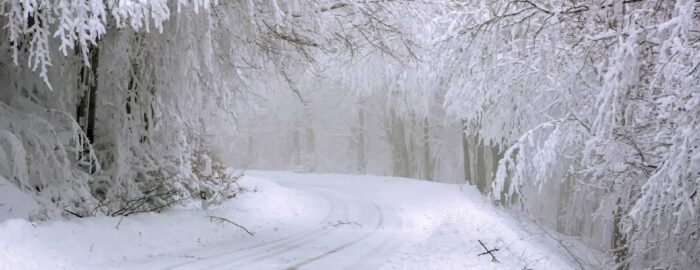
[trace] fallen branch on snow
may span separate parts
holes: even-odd
[[[221,223],[226,222],[231,224],[240,228],[250,235],[254,237],[254,233],[250,231],[246,228],[228,219],[222,217],[212,216],[205,216],[208,218],[213,222],[215,220]]]
[[[491,256],[492,258],[492,262],[499,263],[500,263],[497,259],[493,253],[494,252],[499,251],[499,249],[498,248],[492,249],[487,248],[485,244],[480,240],[477,241],[480,243],[480,244],[486,251],[482,253],[478,254],[478,256],[486,255],[487,254]]]
[[[180,255],[176,257],[184,258],[188,258],[200,260],[205,259],[201,257],[198,257],[190,255]]]
[[[354,225],[360,228],[363,228],[362,224],[356,222],[350,221],[345,221],[338,220],[337,223],[333,224],[329,222],[327,225],[324,225],[323,229],[325,229],[329,227],[330,226],[337,227],[335,228],[345,225]]]

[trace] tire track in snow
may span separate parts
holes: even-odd
[[[296,241],[290,241],[284,244],[275,246],[267,250],[263,251],[266,254],[252,258],[244,258],[243,260],[239,260],[232,263],[218,265],[213,265],[209,267],[201,268],[209,270],[216,269],[233,269],[230,267],[245,267],[246,264],[250,264],[262,261],[297,249],[320,238],[321,237],[333,233],[333,230],[315,229],[312,234]],[[349,213],[348,204],[344,201],[336,198],[332,199],[327,194],[322,194],[316,191],[312,191],[306,188],[296,187],[296,188],[310,191],[323,196],[333,203],[331,203],[333,209],[341,208],[340,212],[342,217],[337,219],[348,219]],[[329,218],[323,221],[319,226],[322,224],[326,224],[334,219]],[[325,187],[315,186],[311,188],[328,189]]]
[[[395,208],[385,203],[378,203],[364,196],[360,198],[347,196],[344,191],[331,186],[312,185],[283,185],[288,187],[313,194],[318,198],[323,198],[329,206],[324,218],[315,224],[313,229],[305,230],[270,241],[207,256],[203,256],[163,268],[161,270],[192,269],[284,269],[284,263],[280,261],[285,256],[295,258],[299,261],[285,269],[294,270],[314,265],[319,266],[318,262],[329,263],[325,259],[335,254],[354,255],[355,247],[359,248],[352,260],[348,262],[349,266],[344,266],[345,269],[353,269],[364,268],[369,265],[376,266],[381,264],[381,254],[386,254],[400,244],[399,236],[405,225]],[[328,230],[319,227],[340,220],[345,220],[353,218],[366,221],[376,220],[376,225],[367,232],[349,241],[342,235],[348,231]],[[300,254],[299,251],[312,249],[311,243],[324,244],[325,238],[336,243],[344,237],[345,241],[323,249]],[[358,213],[349,218],[351,206]],[[388,232],[387,236],[375,237],[379,232]],[[364,240],[367,247],[359,246]],[[367,209],[375,210],[367,213]]]
[[[383,212],[377,204],[373,202],[373,204],[377,211],[378,215],[378,221],[376,227],[368,233],[356,239],[338,246],[335,248],[319,255],[308,259],[298,263],[286,268],[286,270],[295,270],[300,268],[304,266],[319,260],[329,255],[339,252],[368,238],[377,233],[380,228],[384,225],[384,216]]]
[[[302,232],[301,234],[297,233],[280,238],[274,240],[236,249],[231,251],[228,251],[192,259],[185,262],[180,263],[161,268],[158,269],[163,270],[172,270],[181,269],[188,266],[198,266],[197,264],[205,263],[209,264],[213,260],[230,255],[239,255],[235,257],[242,257],[244,253],[255,251],[257,249],[265,248],[269,246],[273,249],[286,246],[287,242],[294,243],[300,241],[304,241],[315,236],[317,234],[323,231],[316,229],[310,229]],[[336,219],[331,217],[338,212],[338,203],[333,203],[333,199],[326,195],[319,192],[308,189],[304,189],[304,191],[312,193],[325,199],[330,207],[325,216],[320,222],[316,223],[316,226],[321,226],[334,219]],[[339,210],[346,215],[347,209]],[[206,267],[203,269],[212,269]],[[228,262],[229,257],[226,257]]]
[[[383,211],[386,213],[392,213],[393,215],[394,223],[397,230],[393,232],[382,241],[376,246],[367,252],[350,265],[343,268],[346,269],[365,269],[369,268],[367,264],[372,260],[378,260],[378,254],[384,254],[391,251],[395,251],[402,241],[400,241],[400,236],[404,229],[404,222],[400,214],[396,214],[402,211],[390,206],[385,205],[390,209],[387,211]]]
[[[304,238],[297,241],[293,241],[287,244],[277,246],[271,249],[266,250],[264,255],[251,258],[247,258],[242,261],[238,261],[231,265],[226,266],[231,266],[235,265],[238,266],[262,261],[266,259],[272,258],[285,253],[295,250],[324,236],[332,233],[331,231],[323,229],[315,231],[313,235]],[[344,211],[344,217],[347,217],[347,207],[343,207]],[[224,269],[228,269],[225,266]]]

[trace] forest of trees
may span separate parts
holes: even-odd
[[[241,168],[287,169],[310,172],[369,173],[472,184],[497,204],[521,212],[563,234],[577,237],[614,258],[607,266],[614,269],[700,269],[700,45],[700,3],[695,0],[432,0],[249,0],[245,1],[205,0],[0,0],[0,175],[36,198],[46,210],[39,218],[126,214],[163,208],[179,201],[203,197],[217,202],[235,194],[235,175],[226,175],[223,164]]]

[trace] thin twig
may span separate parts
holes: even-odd
[[[339,227],[345,225],[354,225],[360,227],[358,228],[363,228],[362,224],[352,221],[346,221],[344,222],[340,220],[338,220],[337,223],[333,224],[329,222],[324,228],[325,230],[328,226]]]
[[[180,255],[176,257],[185,258],[190,258],[200,260],[205,259],[201,257],[198,257],[190,255]]]
[[[228,219],[222,217],[212,216],[205,216],[211,219],[209,220],[212,221],[216,220],[220,222],[227,222],[231,224],[240,228],[250,235],[254,237],[254,233],[250,231],[246,228]]]
[[[118,230],[121,223],[125,216],[121,216],[118,222],[115,227],[117,230]]]
[[[586,270],[586,267],[584,267],[583,263],[579,260],[577,256],[575,256],[573,252],[558,238],[557,238],[552,235],[544,228],[538,223],[534,221],[532,222],[537,225],[542,231],[544,234],[558,242],[558,243],[570,256],[579,266],[582,270]]]
[[[83,218],[83,216],[75,212],[65,209],[64,210],[63,208],[64,212],[66,212],[75,216],[79,218]]]

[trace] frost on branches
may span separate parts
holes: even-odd
[[[451,65],[459,72],[468,74],[452,82],[446,109],[469,121],[490,120],[477,131],[487,138],[501,142],[507,147],[493,186],[493,196],[504,203],[516,203],[527,212],[556,226],[560,231],[589,238],[591,243],[612,251],[617,269],[665,268],[670,269],[692,269],[700,267],[700,215],[700,198],[697,194],[700,187],[699,117],[700,105],[700,21],[697,1],[680,0],[676,1],[476,1],[454,7],[452,14],[444,16],[447,31],[443,41],[470,52],[461,54]],[[551,198],[557,197],[561,207],[552,207]]]
[[[94,215],[99,213],[112,215],[165,208],[181,200],[200,197],[201,191],[224,196],[206,196],[213,201],[232,196],[236,178],[219,167],[211,143],[218,135],[220,125],[235,127],[236,116],[264,101],[251,91],[269,85],[295,88],[291,77],[318,60],[320,53],[331,58],[344,55],[364,40],[377,38],[383,26],[374,20],[390,13],[384,8],[395,4],[299,0],[291,1],[261,0],[239,1],[181,0],[174,1],[96,0],[66,1],[20,0],[0,0],[0,64],[1,143],[2,175],[27,192],[33,194],[48,211],[44,217]],[[206,156],[211,159],[211,168],[203,171],[201,162]],[[256,78],[272,78],[270,83]],[[339,35],[341,27],[348,35]]]
[[[0,146],[0,173],[23,190],[34,195],[48,212],[38,215],[47,218],[59,216],[88,216],[98,214],[114,215],[161,209],[181,200],[200,197],[200,190],[219,195],[206,198],[216,201],[229,197],[236,191],[235,176],[216,166],[203,176],[199,161],[211,148],[207,141],[211,132],[210,123],[231,118],[241,101],[245,101],[247,89],[254,74],[277,74],[274,60],[284,64],[286,58],[274,55],[276,45],[283,51],[292,46],[272,33],[286,37],[284,26],[294,26],[288,20],[294,16],[304,16],[297,21],[311,21],[316,19],[294,9],[307,2],[270,4],[266,1],[222,2],[205,0],[151,1],[111,0],[68,1],[2,0],[0,4],[0,64]]]

